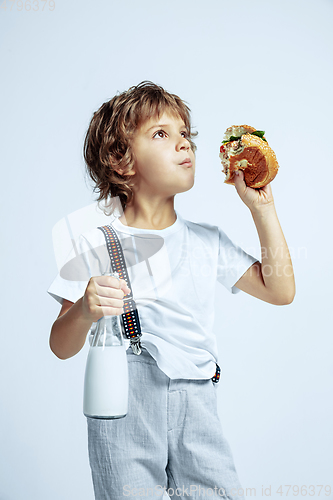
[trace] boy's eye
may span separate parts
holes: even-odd
[[[162,135],[166,135],[164,131],[162,130],[160,130],[156,132],[153,137],[157,136],[159,133],[159,137],[162,137]]]
[[[157,136],[161,137],[161,138],[167,135],[164,131],[165,130],[158,130],[153,136],[154,139]],[[184,136],[182,137],[188,138],[188,134],[187,131],[183,131],[180,133]]]

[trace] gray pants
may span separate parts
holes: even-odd
[[[229,444],[223,435],[220,421],[217,412],[217,388],[211,380],[170,379],[158,367],[155,361],[145,348],[139,356],[133,354],[129,348],[127,356],[130,380],[128,413],[125,418],[112,420],[87,419],[89,457],[96,500],[114,500],[137,497],[161,497],[165,491],[172,498],[185,498],[200,499],[204,497],[243,500],[241,489]]]

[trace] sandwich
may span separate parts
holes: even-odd
[[[244,173],[244,180],[247,186],[253,188],[259,188],[263,187],[272,181],[277,174],[279,167],[275,153],[270,147],[264,135],[265,131],[260,131],[248,125],[243,125],[239,126],[232,126],[227,129],[223,138],[219,156],[223,167],[223,171],[226,176],[224,183],[234,185],[235,172],[241,169]]]

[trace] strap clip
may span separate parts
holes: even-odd
[[[142,351],[141,350],[142,345],[141,347],[140,337],[138,336],[130,339],[130,343],[133,353],[137,355],[140,355]]]

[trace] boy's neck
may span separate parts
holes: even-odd
[[[125,210],[121,217],[119,217],[119,221],[124,225],[131,227],[142,229],[161,230],[169,227],[174,224],[177,218],[174,208],[173,202],[165,205],[163,209],[159,206],[156,210],[151,207],[126,206]]]

